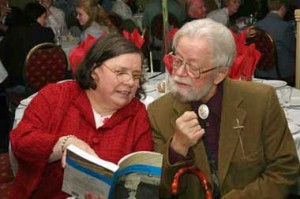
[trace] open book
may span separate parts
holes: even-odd
[[[161,175],[162,159],[162,155],[156,152],[142,151],[132,153],[125,156],[119,161],[117,165],[111,162],[105,161],[89,154],[73,145],[69,145],[67,148],[67,155],[66,162],[67,164],[64,170],[64,177],[62,190],[76,198],[80,199],[84,199],[85,194],[89,193],[93,193],[99,196],[104,196],[105,198],[122,199],[128,198],[132,199],[136,198],[151,199],[159,198],[159,190]]]

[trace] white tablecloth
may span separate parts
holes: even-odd
[[[146,106],[146,107],[152,102],[156,99],[165,94],[166,93],[159,93],[157,90],[157,85],[162,82],[166,79],[166,74],[164,73],[159,72],[155,72],[153,73],[147,73],[145,79],[146,77],[146,81],[144,85],[143,86],[144,89],[146,94],[146,98],[141,100]]]
[[[61,46],[64,51],[68,57],[70,52],[74,47],[75,47],[77,46],[79,41],[78,39],[75,39],[71,41],[63,40],[62,42],[62,46]]]
[[[1,61],[0,59],[0,83],[1,83],[7,78],[8,74]]]

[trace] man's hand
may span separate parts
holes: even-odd
[[[181,116],[176,120],[175,130],[171,144],[171,147],[178,153],[184,156],[186,156],[188,152],[189,148],[196,144],[200,138],[204,135],[205,131],[201,127],[199,124],[196,113],[192,111],[187,111]]]

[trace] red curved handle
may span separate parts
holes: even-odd
[[[206,199],[212,199],[213,197],[212,190],[211,186],[204,173],[199,169],[194,166],[187,166],[189,167],[184,167],[179,169],[174,176],[171,186],[171,191],[173,195],[176,195],[178,193],[179,189],[180,182],[180,178],[183,174],[187,173],[191,173],[197,176],[199,179],[204,190]]]

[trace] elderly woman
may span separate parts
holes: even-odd
[[[125,155],[135,151],[146,150],[153,150],[152,138],[145,106],[138,100],[143,94],[142,86],[143,81],[142,64],[143,57],[141,52],[135,45],[118,34],[108,34],[97,41],[88,52],[85,59],[77,69],[75,73],[75,79],[47,86],[38,93],[28,106],[20,123],[11,133],[11,140],[12,150],[19,163],[19,167],[11,193],[11,198],[47,198],[64,199],[69,196],[62,192],[63,170],[65,150],[68,145],[72,144],[95,156],[116,163]]]

